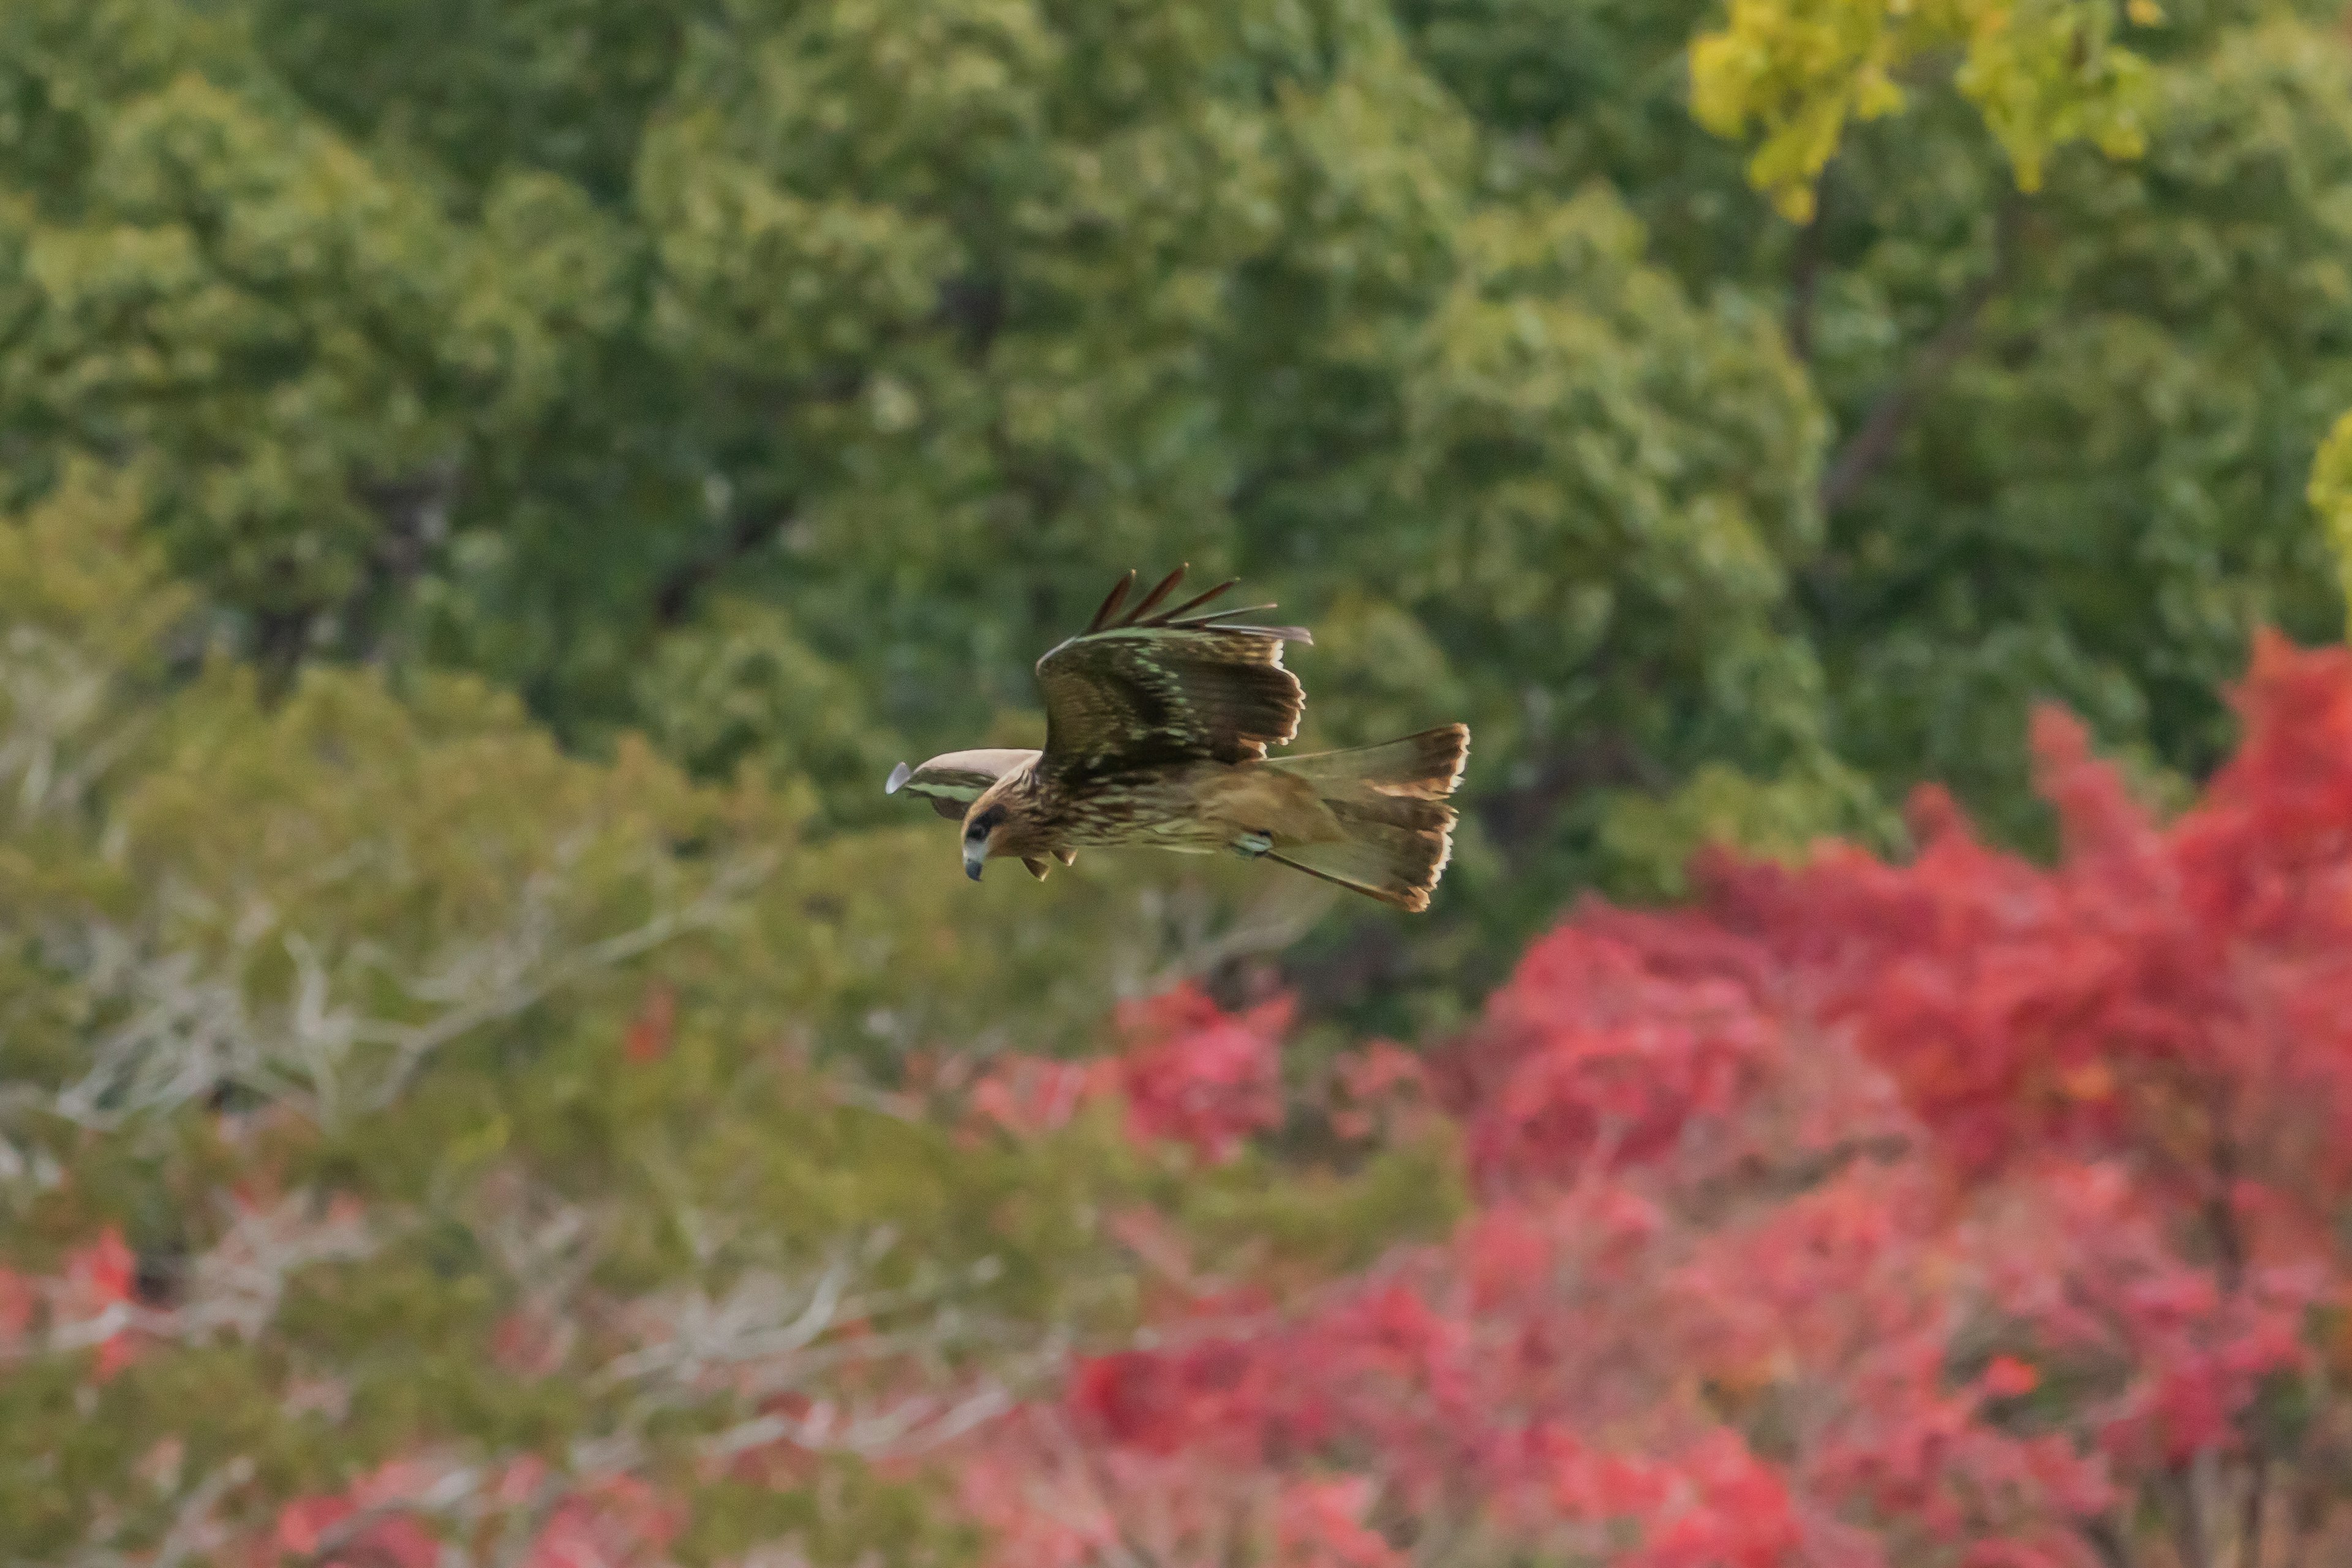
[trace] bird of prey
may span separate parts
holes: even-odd
[[[886,789],[929,798],[940,816],[961,820],[963,868],[976,881],[989,858],[1017,858],[1041,880],[1056,859],[1068,866],[1079,848],[1132,847],[1265,858],[1412,912],[1423,910],[1449,859],[1455,811],[1447,802],[1461,776],[1470,738],[1465,725],[1452,723],[1379,745],[1271,759],[1266,749],[1295,738],[1305,700],[1298,680],[1281,662],[1285,642],[1311,643],[1306,629],[1239,620],[1273,605],[1207,609],[1234,582],[1162,609],[1185,574],[1181,566],[1130,605],[1134,572],[1117,583],[1084,631],[1055,647],[1034,666],[1047,716],[1044,748],[959,751],[893,770]]]

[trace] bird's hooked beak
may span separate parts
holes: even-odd
[[[962,837],[964,867],[968,878],[976,882],[982,879],[984,864],[990,854],[992,840],[1006,820],[1005,808],[998,805],[982,809],[977,806],[966,823]]]

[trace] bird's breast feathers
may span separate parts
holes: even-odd
[[[1111,847],[1129,846],[1201,852],[1222,851],[1244,834],[1265,832],[1280,842],[1318,843],[1339,837],[1339,826],[1306,781],[1262,763],[1200,763],[1092,780],[1041,802],[1061,841],[1078,847]]]

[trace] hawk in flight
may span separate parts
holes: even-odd
[[[1274,605],[1206,609],[1233,582],[1163,609],[1185,572],[1181,567],[1131,604],[1133,572],[1115,585],[1084,631],[1052,648],[1034,667],[1048,718],[1045,749],[956,751],[892,772],[886,789],[929,798],[940,816],[961,820],[964,870],[976,881],[989,858],[1017,858],[1040,879],[1083,847],[1136,847],[1268,858],[1408,910],[1423,910],[1449,858],[1455,810],[1446,802],[1460,779],[1469,742],[1467,726],[1453,723],[1373,746],[1271,759],[1266,749],[1295,738],[1305,700],[1297,679],[1282,665],[1283,644],[1312,642],[1303,627],[1251,625],[1241,618]]]

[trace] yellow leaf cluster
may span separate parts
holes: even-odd
[[[1692,111],[1706,127],[1728,138],[1761,132],[1749,176],[1793,222],[1811,218],[1818,179],[1850,123],[1896,112],[1906,105],[1905,82],[1925,80],[1954,58],[1953,81],[1981,112],[2012,163],[2020,188],[2034,189],[2049,153],[2074,141],[2089,141],[2111,156],[2135,156],[2142,148],[2149,68],[2140,57],[2116,42],[2116,13],[2102,0],[1733,0],[1725,26],[1696,37],[1691,49]],[[2126,12],[2135,25],[2150,26],[2161,19],[2154,0],[2132,0]]]
[[[2352,605],[2352,411],[2340,417],[2318,448],[2308,489],[2309,502],[2320,515],[2328,540],[2336,557],[2339,578],[2347,605]]]

